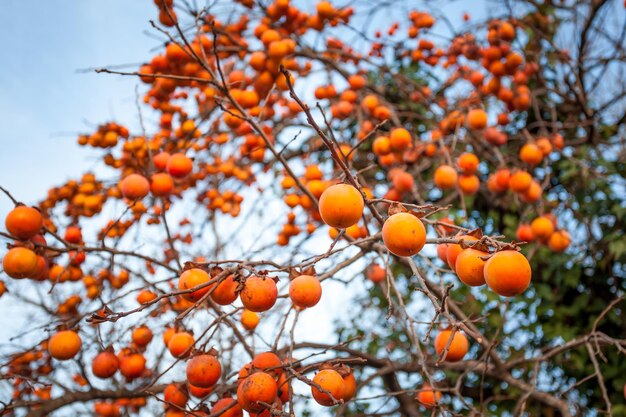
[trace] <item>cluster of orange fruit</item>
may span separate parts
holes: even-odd
[[[229,214],[233,217],[237,217],[239,215],[241,208],[241,204],[243,200],[243,196],[230,190],[226,190],[221,192],[217,189],[212,189],[207,191],[205,195],[208,200],[207,207],[210,210],[219,210],[225,214]]]
[[[237,402],[239,407],[255,416],[261,416],[270,415],[270,411],[260,403],[269,404],[279,410],[289,399],[290,381],[284,368],[288,365],[288,361],[282,361],[279,356],[272,352],[264,352],[255,356],[252,361],[241,368],[238,377]],[[356,381],[351,369],[343,365],[322,364],[319,368],[319,372],[311,380],[311,393],[317,403],[324,406],[331,406],[343,401],[349,401],[356,392]],[[299,372],[298,366],[294,371]]]
[[[120,137],[126,139],[129,137],[129,130],[125,127],[113,122],[101,125],[92,135],[80,135],[78,138],[79,145],[84,146],[88,146],[102,148],[114,148],[118,143]]]
[[[411,148],[413,140],[409,131],[403,128],[393,128],[387,137],[386,135],[376,137],[372,143],[372,150],[374,154],[378,156],[379,164],[383,166],[389,166],[397,162],[399,163],[404,162],[405,155],[405,151]],[[366,105],[366,101],[363,101],[363,105]]]
[[[460,280],[469,286],[478,286],[486,284],[497,294],[508,297],[519,295],[529,287],[532,273],[529,262],[520,252],[510,249],[489,253],[487,247],[481,243],[477,237],[470,235],[455,235],[459,243],[439,244],[437,248],[438,257],[458,274]],[[382,239],[389,252],[401,257],[413,256],[421,251],[426,242],[426,229],[423,223],[413,212],[395,212],[386,219],[382,228]],[[324,222],[332,227],[344,229],[356,224],[363,214],[364,204],[363,196],[354,186],[347,184],[337,184],[328,188],[322,195],[319,202],[320,213]],[[377,272],[375,267],[370,267],[370,274],[378,283],[384,279],[384,273]],[[453,229],[443,228],[448,231]]]
[[[250,276],[242,280],[236,279],[233,275],[229,275],[224,278],[219,278],[219,273],[212,278],[209,272],[199,268],[191,268],[182,273],[177,286],[184,298],[192,302],[197,302],[210,296],[213,301],[220,305],[229,305],[239,298],[246,310],[257,313],[266,311],[273,307],[278,297],[278,291],[275,279],[262,276]],[[302,308],[312,307],[318,303],[322,294],[321,284],[317,278],[311,275],[301,274],[290,281],[289,295],[295,307]]]
[[[218,304],[225,305],[234,302],[238,295],[247,309],[242,316],[243,325],[251,331],[259,321],[245,317],[246,313],[265,311],[273,306],[277,297],[276,285],[271,278],[248,277],[240,291],[238,283],[231,274],[217,284],[211,282],[210,274],[198,267],[186,271],[180,276],[179,285],[184,297],[192,302],[197,302],[210,295],[211,299]],[[194,351],[195,338],[190,332],[169,327],[163,334],[163,340],[173,357],[183,359],[189,358],[186,369],[187,385],[171,384],[163,391],[168,415],[178,412],[176,407],[184,407],[188,399],[188,392],[199,398],[203,398],[212,392],[221,375],[221,366],[214,355]],[[282,371],[282,364],[279,359],[276,365],[273,360],[277,356],[272,353],[256,355],[251,364],[245,366],[240,374],[240,391],[236,406],[253,413],[260,413],[266,409],[256,401],[272,404],[279,398],[283,402],[287,402],[286,376]],[[321,285],[316,277],[309,275],[299,275],[291,281],[289,292],[292,302],[299,308],[313,307],[321,299]],[[123,359],[108,350],[98,354],[92,364],[92,371],[98,378],[111,378],[119,368],[128,380],[145,374],[145,359],[132,368],[133,372],[122,371]],[[52,357],[61,360],[65,360],[75,356],[81,347],[80,337],[74,331],[61,331],[50,339],[49,350]],[[141,354],[152,339],[152,333],[145,325],[134,329],[132,333],[132,354],[144,358]],[[233,399],[225,398],[217,402],[211,412],[216,412],[230,406]],[[155,299],[156,295],[145,290],[138,297],[139,303],[148,303]]]
[[[310,197],[298,189],[294,178],[286,173],[281,182],[282,189],[289,192],[284,198],[285,204],[292,209],[299,206],[306,212],[308,217],[305,229],[308,234],[312,234],[317,228],[316,224],[322,221],[320,211],[316,209]],[[298,179],[303,186],[310,192],[313,197],[320,199],[323,194],[334,182],[331,180],[324,180],[322,171],[317,164],[311,164],[306,167],[304,175]],[[278,237],[278,243],[282,246],[288,245],[291,237],[298,235],[302,230],[299,226],[295,224],[296,218],[294,212],[289,212],[287,218],[287,222],[283,227]],[[359,226],[355,224],[347,228],[346,233],[355,239],[365,237],[366,231],[364,226]],[[332,239],[336,238],[339,232],[336,228],[331,227],[329,234]],[[340,147],[339,150],[344,156],[348,154],[349,150],[345,147]],[[370,189],[364,188],[367,198],[371,198],[372,194]]]
[[[307,212],[309,219],[306,230],[309,234],[317,230],[312,221],[320,220],[319,213],[315,208],[314,204],[310,197],[299,190],[296,185],[296,180],[286,173],[281,182],[282,189],[288,192],[283,199],[286,205],[290,208],[300,207]],[[329,181],[324,180],[322,171],[317,164],[312,164],[307,166],[304,174],[298,179],[316,199],[319,197],[329,185]],[[295,214],[288,214],[287,223],[279,234],[278,241],[281,245],[288,245],[291,237],[298,235],[302,231],[295,223]]]
[[[159,22],[167,27],[171,27],[175,25],[177,21],[177,16],[174,10],[174,0],[153,0],[155,5],[159,8]]]
[[[479,239],[471,235],[456,235],[461,243],[457,244],[438,244],[437,251],[439,258],[453,270],[464,284],[474,287],[486,284],[493,291],[500,296],[511,297],[523,293],[529,286],[532,274],[531,267],[526,257],[518,251],[508,249],[489,254],[486,248],[478,243]]]
[[[557,227],[556,218],[549,214],[535,218],[530,224],[519,224],[517,231],[517,239],[521,241],[530,242],[536,241],[545,245],[554,252],[562,252],[568,248],[571,242],[571,237],[567,231],[562,229],[560,231]]]
[[[434,343],[434,350],[439,359],[448,362],[456,362],[462,360],[466,355],[469,349],[469,343],[467,338],[462,332],[449,329],[443,329],[436,337]],[[418,391],[416,398],[419,403],[429,410],[434,407],[442,400],[442,393],[436,389],[432,388],[430,384],[426,381]]]
[[[67,202],[65,209],[65,216],[76,218],[81,217],[92,217],[101,212],[104,204],[108,198],[117,196],[119,193],[116,187],[106,187],[102,182],[97,180],[94,174],[87,173],[83,175],[79,181],[71,180],[62,186],[51,188],[48,192],[47,198],[41,204],[42,210],[48,210],[63,202]],[[51,223],[49,227],[54,227]]]
[[[181,140],[177,142],[169,141],[172,126],[171,117],[164,121],[164,116],[172,113],[164,113],[161,119],[162,131],[155,134],[152,138],[139,137],[129,137],[127,129],[113,123],[102,124],[87,142],[83,139],[88,136],[81,136],[78,142],[82,144],[93,144],[100,137],[111,136],[117,132],[114,128],[124,132],[115,136],[124,140],[120,157],[116,158],[112,152],[104,156],[104,163],[120,170],[122,178],[118,185],[106,187],[91,174],[85,174],[80,181],[69,181],[66,185],[50,190],[48,197],[40,206],[45,210],[50,210],[62,202],[67,200],[66,213],[76,219],[82,216],[89,217],[101,212],[104,203],[110,198],[125,198],[132,202],[131,209],[133,220],[111,221],[103,230],[102,236],[111,237],[122,236],[126,230],[146,213],[153,215],[148,220],[148,224],[160,224],[160,216],[164,209],[168,209],[172,198],[211,176],[219,183],[220,178],[228,179],[232,178],[249,185],[253,179],[250,166],[239,161],[232,155],[225,160],[216,156],[212,163],[202,161],[195,166],[192,159],[186,155],[190,138],[196,140],[202,135],[192,119],[182,119],[180,126],[172,133]],[[208,210],[219,210],[234,217],[238,216],[243,197],[233,191],[214,188],[198,195],[198,202],[208,198],[206,206]],[[206,138],[205,144],[195,141],[191,147],[196,153],[201,151],[212,144],[221,145],[229,141],[226,133]],[[247,144],[257,150],[257,145],[252,144],[251,137],[257,140],[255,135],[247,135],[246,144],[242,145],[242,153],[247,152],[244,148]],[[145,206],[143,199],[150,194],[156,199],[151,207]],[[162,202],[162,206],[156,204],[159,198]],[[180,109],[181,118],[186,117]],[[117,142],[109,146],[114,147]]]
[[[103,417],[119,417],[123,415],[122,413],[137,413],[140,409],[146,405],[147,401],[145,397],[138,397],[136,398],[121,398],[114,401],[96,401],[93,408],[96,415]]]
[[[288,246],[291,237],[296,236],[301,233],[301,229],[296,223],[296,216],[294,212],[289,212],[287,215],[287,222],[283,226],[277,240],[277,244],[281,246]],[[307,231],[309,234],[315,232],[315,227],[311,222],[307,226]],[[310,225],[311,229],[308,229]]]
[[[47,243],[42,234],[45,221],[39,209],[22,205],[18,205],[9,212],[5,220],[5,225],[10,235],[16,238],[2,260],[4,272],[9,276],[16,279],[30,278],[41,281],[48,280],[57,283],[82,281],[86,289],[86,296],[91,299],[98,297],[104,281],[108,282],[112,288],[119,289],[129,282],[130,278],[129,272],[121,269],[117,275],[106,269],[101,270],[96,277],[89,275],[85,276],[81,267],[86,258],[85,252],[80,249],[67,251],[66,263],[52,262],[53,257],[60,255],[47,251]],[[73,225],[67,227],[62,239],[70,245],[83,245],[81,228]],[[59,315],[76,314],[80,298],[74,295],[58,305]]]
[[[4,272],[9,276],[16,279],[31,278],[39,280],[45,280],[48,276],[48,261],[46,257],[44,248],[46,244],[45,238],[40,234],[44,223],[43,217],[40,211],[34,208],[22,205],[18,205],[12,210],[8,214],[5,219],[5,226],[9,234],[17,239],[4,256],[2,261]]]
[[[474,153],[465,152],[458,157],[457,162],[457,167],[462,172],[460,176],[456,169],[449,165],[441,165],[436,168],[433,175],[434,184],[441,190],[446,190],[458,187],[461,193],[465,195],[472,195],[478,192],[480,185],[480,180],[476,173],[480,161]]]
[[[30,382],[30,378],[34,375],[49,375],[53,369],[51,365],[50,360],[44,353],[46,342],[40,344],[39,349],[12,355],[5,368],[7,375],[14,375],[15,377],[12,382],[14,390],[12,397],[15,399],[24,394],[33,394],[38,398],[45,400],[50,398],[50,391],[44,387],[40,388]]]

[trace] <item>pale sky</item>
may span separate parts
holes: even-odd
[[[132,125],[136,124],[134,97],[135,79],[95,73],[76,73],[79,69],[117,64],[136,63],[148,59],[152,48],[160,43],[141,32],[150,29],[148,19],[155,17],[155,8],[151,1],[108,0],[99,2],[63,0],[53,2],[33,0],[3,0],[0,5],[0,37],[3,41],[3,57],[0,69],[0,184],[25,204],[35,204],[46,196],[47,190],[94,167],[96,152],[77,146],[77,132],[91,132],[91,125],[115,119]],[[4,343],[33,319],[27,316],[28,309],[11,297],[1,297],[0,302],[0,342]],[[12,203],[2,194],[0,198],[0,220],[12,207]],[[3,319],[16,310],[22,314],[13,314],[11,320]]]
[[[98,124],[114,117],[121,122],[135,122],[134,93],[135,79],[94,73],[76,73],[79,69],[117,64],[138,63],[149,58],[151,49],[160,43],[141,32],[151,29],[147,19],[155,17],[155,8],[151,1],[108,0],[104,2],[63,0],[54,2],[29,0],[3,0],[0,6],[0,37],[3,41],[3,58],[0,67],[0,144],[0,184],[10,189],[18,199],[31,204],[42,198],[50,186],[59,184],[73,175],[78,175],[93,165],[92,152],[77,147],[76,133],[91,131],[88,123]],[[8,208],[7,201],[3,196],[0,200],[0,217],[4,218]]]

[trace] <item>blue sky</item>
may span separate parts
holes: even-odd
[[[96,152],[78,146],[76,140],[77,132],[90,132],[90,124],[97,124],[114,118],[121,122],[136,125],[137,119],[134,101],[136,79],[95,73],[77,73],[81,68],[140,62],[149,58],[151,49],[160,43],[142,32],[150,29],[149,19],[156,16],[156,9],[151,1],[110,0],[97,2],[63,0],[51,2],[35,0],[3,0],[0,4],[0,37],[3,41],[3,56],[0,74],[0,185],[8,189],[18,200],[33,205],[45,197],[47,190],[94,167]],[[21,308],[24,314],[2,321],[0,339],[4,342],[33,320],[23,304],[10,297],[3,297],[0,312]],[[0,195],[0,220],[4,218],[13,205],[4,195]]]
[[[108,0],[104,2],[60,0],[51,2],[34,0],[3,0],[0,6],[0,39],[3,39],[3,59],[0,68],[0,144],[0,185],[9,188],[19,200],[32,204],[43,197],[50,186],[62,183],[71,176],[76,176],[93,165],[92,153],[76,145],[76,133],[90,131],[88,123],[100,123],[113,117],[122,122],[135,123],[134,94],[135,79],[95,73],[77,73],[78,69],[118,64],[137,63],[149,58],[151,49],[159,45],[158,41],[143,33],[151,28],[148,19],[156,17],[156,9],[151,1]],[[0,200],[0,217],[4,217],[10,206],[3,196]]]

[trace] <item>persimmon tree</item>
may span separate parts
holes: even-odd
[[[98,151],[102,167],[53,188],[37,204],[20,202],[20,191],[5,183],[2,192],[16,205],[5,219],[2,294],[28,304],[44,322],[13,338],[17,342],[2,350],[2,415],[35,416],[89,413],[104,417],[125,415],[208,416],[287,416],[328,414],[357,416],[482,415],[624,415],[624,261],[625,257],[624,136],[626,81],[624,77],[624,5],[616,1],[503,1],[488,19],[473,20],[467,13],[457,24],[427,2],[413,7],[382,2],[215,1],[198,8],[183,0],[155,0],[153,28],[165,41],[152,60],[131,73],[102,68],[96,72],[138,78],[137,132],[111,120],[78,138],[78,144]],[[302,317],[323,314],[336,320],[335,336],[320,342],[313,327],[302,330]],[[341,299],[340,308],[329,309],[328,297]]]

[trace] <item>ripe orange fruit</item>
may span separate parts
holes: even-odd
[[[221,305],[228,305],[234,302],[237,298],[237,290],[239,283],[235,280],[233,275],[230,275],[218,284],[211,294],[212,300]]]
[[[525,256],[519,252],[512,250],[506,250],[495,253],[486,263],[484,269],[485,280],[490,289],[502,296],[509,297],[518,295],[525,291],[528,287],[530,283],[532,273],[530,265]]]
[[[498,185],[497,180],[497,175],[495,174],[490,174],[488,178],[487,183],[487,187],[489,191],[496,193],[501,193],[505,192],[508,188],[508,186],[506,187],[502,187]]]
[[[480,181],[477,175],[471,174],[469,175],[463,174],[458,177],[458,184],[461,191],[464,195],[472,195],[478,192],[480,185]]]
[[[205,398],[212,393],[215,387],[216,386],[212,386],[207,388],[203,388],[195,386],[189,383],[188,382],[187,386],[189,394],[196,398],[203,399]]]
[[[403,128],[394,128],[390,133],[389,137],[391,150],[395,152],[399,152],[403,151],[407,149],[411,146],[412,141],[411,136],[408,130]]]
[[[168,161],[171,155],[167,152],[161,152],[155,155],[154,154],[153,161],[154,165],[157,170],[162,171],[166,169]]]
[[[193,164],[190,158],[185,155],[181,153],[177,153],[172,155],[168,159],[166,169],[171,176],[177,178],[182,178],[186,176],[191,172],[193,168]]]
[[[511,190],[517,193],[523,193],[527,191],[531,185],[532,179],[531,175],[527,172],[523,171],[515,171],[511,176],[509,182],[509,186]]]
[[[186,417],[186,413],[183,411],[176,409],[171,408],[167,408],[164,414],[164,417]],[[160,16],[164,13],[161,11]]]
[[[533,179],[528,189],[522,194],[520,196],[522,200],[529,203],[533,203],[538,201],[541,199],[542,191],[541,185]]]
[[[444,264],[447,264],[447,256],[448,244],[438,244],[437,247],[437,255],[440,260],[444,262]]]
[[[528,144],[523,145],[520,151],[519,155],[521,160],[530,165],[535,166],[539,164],[543,159],[544,155],[541,149],[537,145],[530,143],[526,143]]]
[[[455,271],[461,281],[467,285],[472,286],[480,286],[485,284],[484,271],[484,266],[486,261],[481,259],[481,257],[487,256],[489,253],[472,248],[468,248],[461,251],[457,257],[455,263]]]
[[[307,187],[313,196],[314,196],[319,199],[328,185],[327,183],[321,180],[312,180],[307,183]]]
[[[248,376],[252,374],[252,366],[251,362],[246,364],[242,367],[238,373],[238,385],[240,385]]]
[[[330,393],[331,395],[318,389],[314,386],[311,386],[311,389],[313,397],[318,404],[325,406],[331,406],[335,404],[334,400],[339,401],[343,398],[345,388],[344,387],[344,381],[341,375],[336,371],[332,369],[323,369],[313,377],[313,382],[326,391]]]
[[[167,27],[171,27],[176,25],[177,19],[176,12],[172,9],[170,7],[169,12],[164,9],[160,9],[158,19],[159,17],[159,22],[163,25]],[[177,417],[175,416],[167,416],[170,417]]]
[[[95,414],[101,417],[120,417],[121,413],[120,405],[115,403],[107,402],[94,402],[94,408]]]
[[[467,152],[460,155],[457,160],[457,165],[463,174],[471,174],[475,173],[478,168],[479,163],[479,159],[476,155],[472,153]]]
[[[143,290],[138,293],[136,299],[139,304],[146,304],[152,301],[157,298],[157,295],[153,292],[149,290]]]
[[[143,176],[138,174],[133,173],[124,178],[120,183],[120,188],[122,193],[124,197],[130,200],[136,200],[144,198],[148,194],[150,190],[150,184],[148,180]]]
[[[355,75],[351,75],[348,79],[348,82],[350,86],[351,89],[356,90],[363,88],[366,84],[366,79],[362,76],[357,74],[353,74]]]
[[[534,236],[538,239],[542,241],[547,241],[551,236],[554,232],[554,225],[552,221],[548,217],[542,216],[535,219],[531,222],[531,229]]]
[[[552,143],[557,150],[562,150],[564,146],[564,140],[563,136],[557,133],[558,134],[554,134],[551,138]]]
[[[382,156],[387,155],[391,153],[391,143],[389,138],[385,136],[379,136],[373,141],[372,146],[372,150],[375,155]]]
[[[440,402],[442,395],[440,391],[436,391],[431,388],[429,384],[424,384],[421,389],[418,393],[416,398],[418,402],[419,402],[428,409],[432,408],[437,405],[438,402]]]
[[[275,375],[277,376],[283,373],[282,365],[283,365],[279,357],[275,353],[271,352],[263,352],[255,356],[251,362],[252,369],[256,370],[260,370],[265,372],[271,375]]]
[[[399,193],[403,194],[412,190],[414,186],[414,179],[412,175],[405,171],[399,171],[394,174],[392,180],[394,187]]]
[[[495,146],[501,146],[507,143],[508,137],[506,133],[501,131],[495,127],[489,127],[484,130],[483,137],[491,144]]]
[[[260,412],[266,407],[257,403],[260,402],[272,404],[277,397],[278,393],[278,387],[274,378],[265,372],[257,372],[247,377],[239,386],[238,391],[238,400],[241,407],[248,412]]]
[[[516,233],[516,237],[518,241],[530,242],[534,240],[534,234],[533,234],[531,226],[528,224],[520,224],[517,229]]]
[[[540,138],[536,141],[536,144],[541,151],[543,155],[543,156],[547,156],[552,152],[553,148],[552,144],[548,138],[544,137]]]
[[[125,355],[120,358],[120,372],[125,378],[129,379],[133,379],[142,376],[145,370],[146,360],[143,355],[138,353],[133,353],[135,354]]]
[[[571,242],[571,238],[568,232],[564,230],[560,230],[554,232],[550,237],[548,241],[548,247],[554,252],[561,252],[565,250],[569,246]]]
[[[396,213],[388,218],[383,225],[382,232],[383,242],[390,252],[398,256],[412,256],[418,253],[423,247],[426,241],[426,230],[421,220],[412,214],[408,213]]]
[[[483,129],[487,126],[487,114],[484,110],[480,109],[473,109],[468,112],[466,119],[467,125],[470,129],[474,130],[478,130]]]
[[[179,290],[188,290],[196,287],[200,285],[205,284],[211,280],[211,278],[208,273],[201,269],[197,268],[193,268],[183,272],[179,278],[178,287]],[[211,286],[207,285],[202,288],[192,292],[183,295],[184,298],[190,301],[198,301],[210,290]]]
[[[146,326],[141,326],[134,329],[132,333],[132,339],[134,344],[140,347],[144,347],[151,341],[153,337],[152,331]]]
[[[24,247],[13,247],[5,255],[2,261],[4,272],[11,277],[18,279],[31,277],[35,277],[38,269],[38,256],[31,250]]]
[[[507,169],[499,169],[494,174],[495,178],[495,182],[498,187],[502,189],[502,191],[506,191],[509,187],[511,174],[509,170]]]
[[[94,359],[92,363],[92,371],[95,376],[99,378],[104,379],[108,378],[112,376],[116,373],[119,368],[119,360],[117,356],[111,352],[105,351],[98,354]]]
[[[386,278],[386,273],[385,268],[384,268],[379,265],[374,263],[369,266],[367,270],[367,277],[368,279],[376,284],[381,282],[385,280]]]
[[[310,181],[313,180],[320,180],[323,178],[323,174],[321,170],[317,164],[313,164],[308,166],[307,166],[305,170],[305,178]]]
[[[366,96],[365,96],[362,101],[362,105],[368,112],[372,113],[377,106],[379,105],[379,101],[377,97],[375,95],[371,94]]]
[[[278,397],[281,402],[285,403],[289,401],[289,393],[290,381],[285,372],[280,374],[277,382],[278,388]]]
[[[178,332],[173,335],[170,339],[167,346],[171,354],[175,357],[180,358],[188,356],[191,351],[193,345],[195,341],[194,337],[190,333],[186,332]]]
[[[173,335],[177,333],[177,330],[173,327],[167,327],[163,333],[162,338],[166,348]]]
[[[498,37],[503,40],[508,41],[512,41],[515,37],[515,30],[514,26],[510,23],[508,22],[501,22],[499,26],[497,31]]]
[[[211,409],[211,415],[220,415],[220,417],[243,417],[243,412],[241,406],[238,404],[236,399],[227,397],[219,400],[215,403]]]
[[[48,278],[48,275],[50,271],[50,266],[46,257],[37,254],[37,268],[34,273],[32,277],[33,278],[39,281],[42,281]]]
[[[245,308],[254,312],[261,312],[269,310],[276,302],[278,293],[276,284],[273,279],[265,277],[250,276],[245,281],[243,289],[240,294],[240,298]]]
[[[455,331],[453,338],[452,335],[452,330],[442,330],[437,336],[435,340],[435,352],[441,357],[450,338],[452,337],[452,341],[446,354],[445,361],[450,362],[456,362],[462,360],[465,355],[467,354],[469,346],[468,341],[465,335],[459,331]]]
[[[39,210],[28,206],[20,205],[9,212],[5,219],[5,225],[8,232],[19,239],[24,240],[29,239],[38,234],[43,225],[43,218]]]
[[[71,271],[67,268],[57,264],[54,264],[49,270],[49,277],[51,281],[56,282],[63,282],[67,281],[71,279]]]
[[[204,388],[210,387],[216,384],[221,375],[221,365],[214,355],[204,354],[193,357],[188,363],[186,369],[186,376],[189,383],[197,387]]]
[[[319,208],[320,214],[324,222],[332,227],[344,229],[357,223],[362,215],[364,207],[364,201],[360,192],[354,186],[347,184],[337,184],[329,187],[323,192],[319,200]]]
[[[163,392],[164,396],[164,400],[167,405],[171,405],[176,407],[183,408],[186,406],[188,399],[188,395],[186,391],[182,385],[172,383],[165,388]]]
[[[287,79],[283,73],[279,74],[275,81],[276,81],[276,88],[280,91],[287,91],[289,88],[288,84]],[[293,87],[295,84],[295,78],[293,74],[289,72],[289,81]]]
[[[446,251],[446,261],[449,267],[453,270],[455,270],[457,257],[464,250],[459,244],[448,244]],[[465,235],[461,235],[456,238],[467,242],[474,241],[479,240],[473,236]]]
[[[343,377],[344,387],[344,393],[342,399],[346,402],[353,398],[356,393],[357,385],[355,377],[353,372],[350,372],[348,375]]]
[[[291,281],[289,289],[289,295],[294,305],[301,308],[313,307],[318,303],[322,295],[322,288],[320,282],[316,277],[309,275],[300,275]]]
[[[82,240],[82,232],[80,227],[76,226],[68,226],[65,232],[64,237],[64,238],[67,242],[77,244],[81,242]]]
[[[154,196],[165,196],[169,195],[172,191],[174,187],[174,182],[170,174],[164,173],[156,173],[151,176],[150,190]]]
[[[253,331],[257,326],[260,320],[258,314],[249,310],[244,309],[241,316],[240,320],[244,328],[249,331]]]
[[[434,182],[436,186],[442,190],[450,189],[455,187],[457,183],[458,177],[456,170],[452,167],[448,165],[441,165],[435,170],[434,175]]]
[[[82,341],[79,335],[75,332],[71,330],[66,330],[64,331],[59,331],[50,338],[48,342],[48,351],[53,358],[60,360],[67,360],[73,358],[79,351],[82,345]]]

